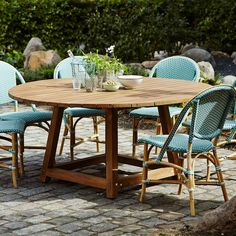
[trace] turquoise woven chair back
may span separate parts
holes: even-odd
[[[219,136],[221,132],[226,118],[231,109],[235,102],[236,92],[232,86],[220,85],[221,86],[216,86],[206,90],[199,94],[195,97],[184,107],[179,116],[174,126],[158,156],[157,162],[161,160],[169,144],[176,133],[179,127],[182,123],[186,115],[191,108],[192,114],[191,124],[189,134],[189,143],[192,143],[193,138],[205,139],[210,140]]]
[[[72,58],[69,57],[65,59],[58,63],[58,64],[54,70],[54,79],[63,78],[72,78],[72,68],[71,66]],[[75,56],[76,60],[79,62],[83,63],[83,58],[85,57],[81,56]]]
[[[189,58],[182,56],[173,56],[162,60],[154,66],[149,74],[149,77],[153,77],[166,78],[172,79],[187,80],[194,81],[198,82],[200,79],[200,70],[198,64],[193,60]]]
[[[210,139],[214,138],[220,134],[224,124],[227,115],[231,109],[234,104],[235,96],[235,91],[232,87],[224,86],[219,86],[202,93],[192,100],[193,108],[192,115],[193,119],[190,130],[190,134],[192,133],[194,137],[202,139]]]
[[[0,61],[0,105],[2,105],[10,102],[14,102],[17,104],[13,99],[8,96],[8,90],[16,85],[17,78],[21,83],[25,83],[25,82],[21,74],[11,65],[3,61]]]

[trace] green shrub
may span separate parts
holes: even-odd
[[[46,48],[51,49],[58,49],[62,57],[66,57],[66,51],[71,48],[79,48],[81,44],[85,45],[85,52],[96,51],[98,48],[100,54],[105,54],[105,48],[116,44],[115,55],[124,62],[133,61],[140,61],[151,57],[156,50],[166,50],[173,52],[179,49],[180,43],[183,44],[191,42],[196,43],[211,50],[219,50],[230,51],[235,50],[236,40],[235,28],[236,20],[236,4],[235,0],[207,0],[102,0],[0,0],[0,48],[7,52],[12,50],[23,51],[28,41],[33,37],[40,37]]]
[[[6,53],[2,52],[0,55],[0,60],[4,61],[12,65],[17,68],[23,68],[24,58],[24,57],[23,53],[15,50],[11,50],[13,51],[10,51]]]
[[[39,69],[37,70],[30,70],[32,69],[23,72],[23,74],[22,72],[24,78],[26,82],[30,82],[39,80],[52,79],[53,79],[53,77],[54,67],[44,66]]]

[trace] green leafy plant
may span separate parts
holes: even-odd
[[[200,71],[200,75],[203,80],[201,81],[204,83],[206,83],[212,85],[219,85],[221,83],[220,74],[216,74],[214,78],[215,79],[212,79],[208,78],[206,74],[202,71]]]
[[[54,67],[48,66],[44,66],[39,69],[37,70],[30,70],[32,69],[23,72],[23,76],[26,82],[30,82],[39,80],[52,79],[53,77]]]
[[[1,60],[2,60],[12,65],[17,68],[21,68],[23,67],[24,57],[23,53],[15,50],[14,50],[4,53],[4,51],[2,51],[0,57],[1,55]]]
[[[113,70],[116,73],[120,71],[120,70],[124,70],[125,66],[118,58],[114,57],[109,57],[108,54],[102,55],[98,54],[98,52],[96,53],[90,53],[84,54],[85,57],[87,62],[92,62],[96,63],[96,69],[97,73],[104,71],[109,71]]]

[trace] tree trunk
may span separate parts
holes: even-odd
[[[190,229],[191,232],[188,231],[188,233],[195,233],[199,235],[200,235],[200,233],[206,234],[207,232],[212,233],[215,235],[222,234],[226,235],[224,234],[236,235],[236,196],[234,196],[234,197],[219,207],[205,214],[199,221],[195,226]]]

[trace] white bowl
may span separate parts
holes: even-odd
[[[143,76],[137,75],[121,75],[123,76],[118,76],[119,82],[125,87],[130,89],[134,88],[143,82]]]
[[[103,84],[103,88],[108,91],[117,91],[119,89],[120,85],[118,84],[112,85],[114,84],[107,84],[106,82],[104,83]]]

